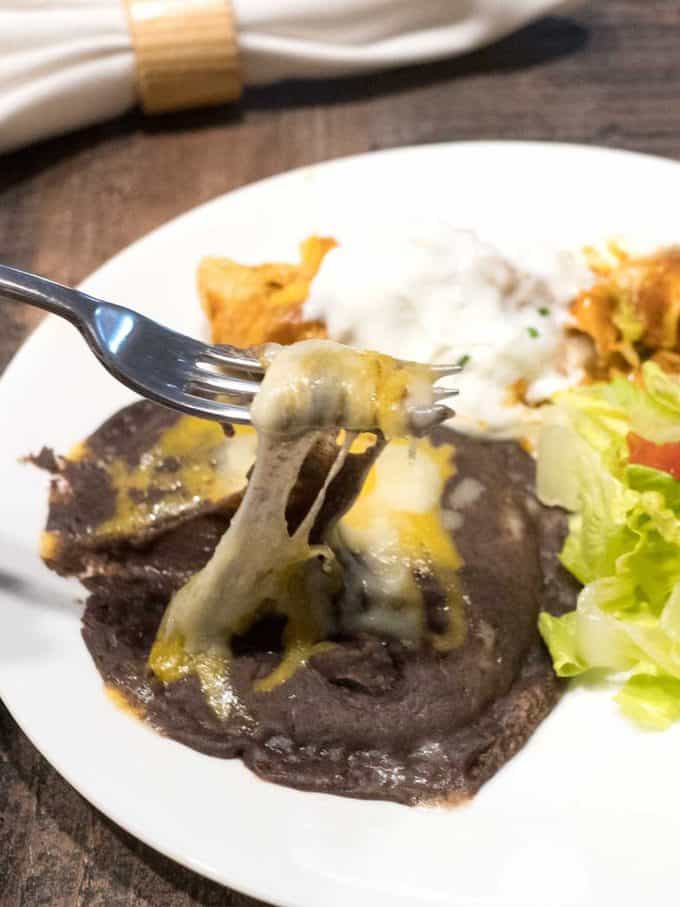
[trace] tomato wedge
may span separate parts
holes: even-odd
[[[649,441],[630,431],[627,437],[629,452],[629,463],[657,469],[668,473],[676,479],[680,481],[680,442],[659,444]]]

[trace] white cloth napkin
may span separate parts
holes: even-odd
[[[464,53],[505,35],[532,19],[572,4],[572,0],[286,0],[232,0],[246,83],[263,83],[290,77],[324,77],[421,62]],[[122,0],[0,0],[0,152],[121,114],[135,103],[135,64]]]

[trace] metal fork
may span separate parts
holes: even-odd
[[[265,369],[253,352],[225,345],[209,345],[164,327],[151,319],[127,308],[99,299],[28,272],[0,265],[0,298],[31,304],[67,319],[80,331],[93,353],[115,378],[142,396],[168,407],[196,416],[223,422],[247,424],[251,421],[249,406],[258,390]],[[433,392],[439,421],[453,414],[441,401],[457,393],[449,389],[434,387]],[[459,366],[433,366],[433,381],[458,372]]]

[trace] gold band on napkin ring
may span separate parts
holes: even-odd
[[[216,105],[237,99],[243,91],[234,18],[229,0],[123,0],[127,7],[133,47],[135,55],[137,84],[140,103],[146,113],[152,114],[196,107]]]

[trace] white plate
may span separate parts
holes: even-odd
[[[298,792],[259,781],[238,762],[209,758],[158,736],[116,709],[106,697],[80,636],[77,586],[50,575],[36,556],[36,540],[46,515],[46,478],[16,459],[46,442],[62,452],[131,397],[99,367],[71,326],[51,317],[24,346],[0,383],[0,694],[24,731],[63,776],[100,810],[151,846],[214,880],[285,907],[472,905],[539,907],[587,907],[669,902],[677,893],[677,838],[680,827],[680,730],[655,735],[637,731],[619,717],[607,691],[572,690],[517,757],[467,806],[449,810],[404,807]],[[314,230],[348,238],[358,223],[380,226],[418,216],[440,216],[502,245],[533,238],[569,245],[616,234],[656,241],[680,240],[680,166],[667,161],[618,152],[557,145],[482,143],[422,147],[347,159],[281,176],[220,198],[168,224],[114,258],[84,283],[90,292],[139,309],[180,330],[200,335],[202,326],[194,285],[196,263],[206,253],[226,254],[254,262],[295,255],[298,241]]]

